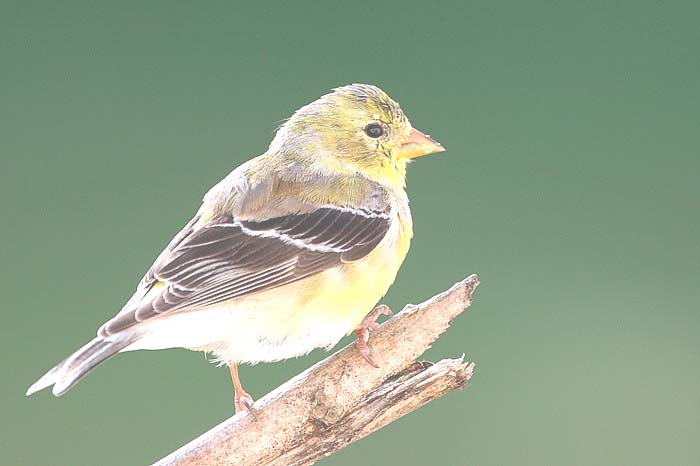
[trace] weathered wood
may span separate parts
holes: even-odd
[[[365,436],[434,399],[456,388],[463,388],[473,373],[474,364],[458,359],[445,359],[436,364],[416,362],[417,358],[447,329],[454,318],[471,304],[472,295],[479,283],[476,275],[472,275],[444,292],[419,305],[409,305],[374,331],[370,338],[373,358],[380,368],[373,368],[365,361],[353,345],[349,345],[285,383],[255,403],[259,418],[255,421],[248,413],[242,412],[225,421],[156,463],[161,466],[188,465],[301,465],[310,464]]]

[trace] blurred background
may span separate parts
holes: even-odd
[[[406,302],[420,302],[475,271],[482,281],[473,304],[425,356],[433,360],[465,354],[478,365],[468,390],[452,393],[320,463],[326,465],[370,464],[435,465],[692,465],[700,458],[700,292],[700,183],[700,35],[698,2],[439,2],[288,2],[276,5],[229,2],[57,2],[5,1],[0,8],[0,177],[2,322],[0,344],[0,465],[118,465],[151,463],[229,416],[233,407],[229,373],[184,350],[133,353],[110,360],[63,398],[55,399],[46,391],[25,399],[24,390],[44,371],[91,338],[97,327],[121,307],[152,260],[197,208],[204,192],[241,162],[264,151],[281,119],[336,86],[353,82],[377,83],[400,102],[416,127],[435,136],[449,151],[412,164],[408,181],[416,235],[408,259],[384,302],[398,311]],[[246,388],[257,398],[327,355],[318,351],[298,360],[241,368]]]

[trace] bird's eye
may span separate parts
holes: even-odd
[[[364,131],[367,135],[368,136],[372,138],[378,138],[384,134],[384,130],[382,126],[378,123],[369,123],[364,129]]]

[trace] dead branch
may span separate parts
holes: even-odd
[[[463,358],[442,360],[435,364],[415,361],[447,329],[454,318],[471,304],[472,295],[479,283],[476,275],[471,275],[448,290],[418,305],[408,305],[399,313],[381,325],[370,337],[373,358],[380,367],[376,368],[369,365],[351,344],[283,384],[255,403],[258,414],[257,421],[247,413],[239,413],[157,462],[158,466],[208,465],[309,465],[456,388],[464,388],[473,373],[474,364],[464,362]]]

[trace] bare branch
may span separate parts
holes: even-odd
[[[416,362],[417,358],[447,329],[454,318],[471,304],[472,294],[479,283],[476,275],[472,275],[444,292],[417,306],[409,305],[374,331],[370,339],[374,359],[380,367],[371,367],[351,344],[290,380],[255,403],[259,420],[255,420],[247,413],[240,413],[225,421],[156,463],[161,466],[188,465],[301,465],[310,464],[371,433],[404,415],[456,388],[463,388],[473,373],[474,365],[460,359],[443,360],[435,364]]]

